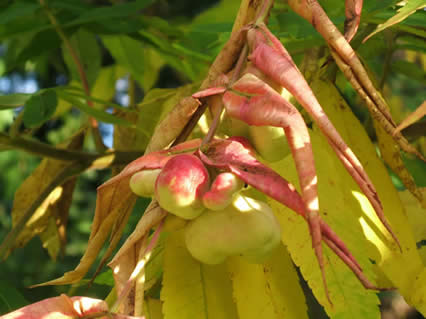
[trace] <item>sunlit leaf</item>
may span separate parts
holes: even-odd
[[[161,300],[152,298],[147,298],[147,299],[144,305],[144,313],[146,317],[146,319],[163,319],[162,308],[162,304]]]
[[[352,113],[349,107],[333,85],[327,82],[318,80],[311,85],[322,104],[327,114],[342,136],[359,158],[376,188],[383,205],[384,212],[402,247],[402,255],[398,250],[378,221],[372,210],[363,197],[349,182],[345,176],[336,173],[337,166],[330,167],[328,172],[334,170],[333,176],[339,176],[345,180],[347,189],[352,189],[352,193],[345,197],[348,204],[342,211],[347,211],[347,208],[357,209],[359,215],[357,224],[361,225],[366,238],[372,245],[367,245],[365,250],[361,251],[361,257],[368,253],[369,258],[376,261],[379,268],[391,281],[393,286],[397,287],[407,301],[420,309],[425,309],[426,304],[414,304],[416,292],[412,290],[411,284],[424,267],[416,249],[416,244],[397,192],[382,162],[377,156],[375,148],[371,142],[362,126]],[[317,165],[323,165],[324,160],[316,160]],[[405,268],[405,276],[401,275],[400,268]],[[358,250],[361,240],[357,240],[357,246]],[[353,251],[358,260],[357,251]],[[326,214],[331,215],[328,209]],[[346,219],[345,226],[349,223]],[[349,233],[348,228],[344,232]],[[356,247],[350,246],[350,250]],[[334,196],[333,201],[338,197]],[[319,173],[319,182],[321,178]]]
[[[163,302],[163,311],[165,319],[215,318],[220,319],[237,318],[236,309],[232,299],[232,293],[231,282],[226,271],[225,263],[213,266],[202,264],[192,258],[186,248],[184,240],[184,230],[179,230],[168,237],[166,241],[164,256],[164,262],[163,287],[161,293],[161,299]]]
[[[124,67],[133,77],[145,91],[149,90],[155,82],[157,78],[159,69],[163,64],[163,62],[159,55],[151,48],[140,41],[125,35],[102,36],[103,42],[111,53],[117,63]]]
[[[419,248],[419,251],[426,246],[422,243],[426,240],[426,208],[422,207],[416,198],[407,190],[401,192],[399,192],[399,195],[409,222],[415,240],[418,246],[421,245]],[[421,190],[425,197],[426,195],[426,188],[422,188]],[[426,254],[422,256],[423,261],[426,266]]]
[[[263,265],[264,269],[265,278],[268,285],[268,292],[273,302],[275,311],[278,315],[278,318],[308,318],[308,310],[303,290],[301,286],[299,276],[287,250],[284,246],[280,245],[266,261]]]
[[[71,202],[75,181],[71,182],[67,182],[67,172],[73,165],[72,163],[49,159],[44,159],[41,163],[25,181],[21,185],[15,194],[14,203],[12,210],[12,220],[15,228],[20,222],[21,218],[26,218],[27,214],[31,213],[29,220],[25,223],[25,227],[20,233],[10,248],[21,247],[36,235],[43,234],[46,230],[49,224],[52,223],[57,227],[64,227]],[[84,132],[81,132],[73,138],[71,142],[61,146],[71,149],[79,149],[82,145],[84,137]],[[62,246],[60,236],[53,234],[54,245]],[[52,251],[52,258],[56,258],[58,250],[56,249]],[[52,238],[52,236],[47,236],[45,243]],[[45,192],[51,188],[52,190],[47,193]]]
[[[424,0],[410,0],[408,1],[402,1],[400,2],[402,6],[398,9],[398,13],[397,13],[391,18],[384,23],[377,26],[376,30],[367,36],[364,40],[365,41],[367,40],[375,34],[404,20],[412,14],[418,10],[426,7]]]
[[[280,318],[275,313],[273,301],[270,297],[270,291],[268,291],[268,285],[266,281],[263,266],[258,264],[250,264],[240,257],[230,257],[227,262],[228,268],[232,279],[233,291],[233,297],[237,306],[239,318],[244,319],[265,318],[276,319]]]
[[[308,318],[308,312],[306,303],[302,288],[301,288],[298,276],[289,255],[284,247],[280,245],[273,253],[263,265],[259,264],[251,264],[238,257],[229,258],[227,262],[233,284],[233,294],[237,306],[240,319],[251,318]]]
[[[296,265],[300,267],[301,272],[317,299],[324,307],[330,318],[338,318],[349,312],[356,317],[369,318],[379,318],[378,299],[373,291],[367,291],[344,263],[327,248],[323,246],[325,258],[325,272],[329,293],[333,306],[331,307],[326,298],[322,283],[320,269],[312,248],[311,239],[306,222],[290,210],[273,201],[269,202],[282,226],[282,240],[287,247]],[[368,245],[363,234],[357,218],[360,214],[359,205],[352,195],[352,190],[358,189],[335,156],[333,151],[327,144],[323,137],[317,132],[311,135],[315,158],[315,162],[318,176],[318,186],[320,210],[324,219],[345,243],[360,264],[369,279],[374,280],[369,260],[365,255],[365,250]],[[288,157],[283,160],[269,165],[291,181],[297,183],[297,177],[292,158]],[[347,180],[351,183],[351,188],[346,184]],[[365,202],[368,203],[367,199],[364,197]],[[333,170],[333,174],[328,173]]]
[[[115,88],[117,80],[122,77],[126,74],[124,68],[117,66],[102,67],[91,90],[91,97],[101,100],[99,102],[94,100],[94,108],[104,109],[107,105],[108,107],[108,102],[112,101],[115,95]],[[101,103],[102,100],[105,103]]]

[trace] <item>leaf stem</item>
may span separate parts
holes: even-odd
[[[63,42],[65,46],[69,52],[77,68],[78,73],[84,90],[86,95],[90,96],[90,90],[87,78],[85,71],[76,51],[74,49],[70,41],[63,31],[55,16],[54,16],[44,0],[39,0],[39,1],[52,25],[59,36]],[[97,151],[103,151],[106,149],[99,131],[98,123],[96,119],[90,116],[89,121],[91,126],[91,130],[92,134],[96,147]],[[87,99],[87,104],[91,107],[93,107],[93,102]]]

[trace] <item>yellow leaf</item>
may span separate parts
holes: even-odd
[[[164,255],[164,264],[163,287],[161,293],[161,299],[163,302],[163,313],[165,319],[201,319],[205,318],[224,319],[237,319],[236,308],[232,301],[232,292],[231,283],[224,264],[212,266],[202,264],[192,258],[186,248],[184,241],[184,229],[171,233],[166,240]]]
[[[323,305],[330,318],[337,318],[350,312],[355,318],[380,318],[380,313],[378,307],[379,300],[373,291],[367,291],[344,263],[323,244],[325,259],[325,269],[328,288],[333,307],[328,302],[325,295],[319,267],[313,251],[309,230],[305,221],[298,215],[275,201],[269,199],[268,201],[276,214],[282,229],[282,241],[287,247],[294,262],[300,269],[318,301]],[[359,204],[351,193],[358,189],[355,183],[349,188],[344,179],[351,179],[335,156],[333,151],[319,133],[313,131],[311,138],[313,146],[318,177],[318,186],[320,209],[323,218],[347,245],[359,263],[370,280],[374,280],[370,262],[365,254],[368,244],[363,234],[358,219],[360,213]],[[297,175],[292,157],[287,157],[283,160],[270,165],[288,180],[297,185]]]
[[[31,212],[31,217],[26,221],[24,229],[20,232],[11,249],[25,246],[27,242],[35,236],[41,234],[48,228],[50,218],[55,223],[61,224],[61,219],[66,219],[67,213],[70,206],[75,183],[75,179],[66,182],[66,179],[70,177],[73,163],[50,159],[44,159],[28,178],[23,182],[15,193],[14,202],[12,210],[12,222],[14,229],[19,224],[22,218],[27,218],[24,216]],[[79,149],[82,145],[84,137],[84,131],[79,131],[68,144],[59,146],[71,149]],[[56,254],[51,256],[56,259]]]
[[[145,312],[144,312],[146,319],[161,319],[163,318],[162,309],[162,304],[161,300],[152,298],[147,298],[144,306]]]
[[[227,261],[229,271],[231,275],[233,286],[233,295],[238,311],[239,319],[264,318],[277,319],[279,318],[275,312],[273,301],[270,297],[271,296],[271,292],[266,281],[263,265],[257,264],[250,264],[241,257],[230,257]]]
[[[54,219],[50,218],[49,218],[47,227],[39,236],[43,244],[43,248],[47,249],[48,252],[50,257],[54,260],[56,260],[56,258],[60,250],[60,239],[57,227]]]
[[[308,318],[307,311],[308,311],[304,294],[300,282],[299,277],[289,254],[284,246],[280,245],[273,253],[264,264],[264,271],[265,277],[268,287],[268,291],[278,318],[294,318],[301,319]]]
[[[74,283],[82,279],[89,269],[95,260],[100,250],[103,246],[114,225],[119,217],[127,214],[128,210],[135,204],[136,196],[130,190],[128,183],[128,179],[124,179],[112,187],[105,187],[98,191],[96,210],[91,233],[86,250],[78,266],[73,271],[67,272],[61,277],[35,286],[54,285],[60,285]]]
[[[95,82],[91,90],[91,96],[105,101],[110,101],[114,98],[115,94],[115,89],[116,81],[121,77],[126,76],[126,71],[121,67],[117,65],[112,66],[104,67],[100,70]],[[94,102],[94,107],[98,109],[105,109],[106,105]]]
[[[401,202],[384,165],[377,156],[375,149],[365,131],[335,87],[327,82],[317,79],[312,86],[325,111],[344,139],[360,160],[376,188],[383,205],[384,213],[401,244],[403,250],[402,255],[395,244],[391,239],[376,216],[370,204],[360,192],[348,174],[344,175],[339,174],[345,181],[345,194],[350,189],[353,194],[349,197],[345,197],[345,201],[356,201],[357,207],[358,222],[357,227],[361,225],[366,238],[370,243],[361,254],[375,261],[380,269],[391,281],[393,286],[398,288],[400,292],[409,303],[418,308],[425,307],[424,305],[414,304],[415,300],[411,298],[413,293],[412,284],[417,276],[423,269],[423,264],[416,248],[416,244]],[[336,175],[336,165],[328,171]],[[325,161],[317,159],[315,164],[320,165]],[[358,246],[365,240],[359,239]],[[360,257],[354,251],[356,258]],[[401,269],[405,270],[401,274]]]
[[[304,295],[300,285],[297,273],[285,248],[281,245],[264,264],[252,264],[247,262],[241,257],[230,257],[227,262],[229,271],[231,275],[233,284],[233,294],[240,319],[259,318],[281,319],[282,318],[308,318],[307,313],[307,308]]]
[[[416,309],[420,312],[425,316],[426,316],[426,267],[424,267],[422,272],[418,275],[416,276],[415,280],[412,284],[412,295],[410,299],[411,303],[415,305]]]
[[[416,242],[419,242],[426,239],[426,209],[420,206],[420,204],[408,190],[405,190],[398,193],[406,213],[408,218],[408,221],[410,225]],[[426,188],[421,188],[420,190],[426,197]]]

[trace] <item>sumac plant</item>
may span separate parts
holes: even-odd
[[[155,96],[147,75],[160,69],[144,61],[144,68],[132,69],[135,60],[127,58],[141,45],[196,82],[196,73],[206,72],[195,60],[207,61],[206,56],[196,50],[168,42],[166,36],[180,37],[163,21],[145,17],[141,20],[122,21],[119,28],[103,23],[102,16],[120,17],[121,11],[133,17],[135,9],[142,10],[146,1],[137,1],[101,8],[96,12],[65,22],[61,14],[72,7],[40,0],[40,8],[61,39],[80,87],[69,86],[49,89],[30,97],[23,114],[24,122],[32,123],[27,113],[36,101],[44,101],[44,108],[58,97],[89,114],[88,126],[76,133],[67,144],[56,148],[13,134],[1,136],[0,142],[52,158],[44,160],[31,178],[38,179],[45,168],[55,171],[35,195],[25,202],[29,207],[14,220],[14,227],[1,246],[1,253],[6,254],[38,232],[44,234],[51,216],[58,228],[61,224],[61,201],[69,202],[77,175],[88,169],[113,168],[114,176],[98,187],[96,207],[86,251],[77,268],[59,278],[35,286],[79,283],[91,267],[108,237],[110,241],[95,274],[106,264],[112,269],[114,287],[106,302],[96,299],[62,296],[44,300],[7,314],[3,318],[39,318],[57,312],[56,318],[234,318],[307,318],[312,311],[306,301],[307,288],[301,289],[300,275],[330,318],[376,318],[380,316],[377,292],[394,289],[421,312],[426,313],[426,271],[408,222],[398,194],[389,177],[382,160],[397,174],[418,203],[425,206],[423,196],[401,159],[401,150],[424,162],[423,154],[406,140],[393,119],[388,106],[354,49],[362,44],[356,36],[361,20],[362,0],[344,1],[345,22],[343,35],[316,0],[260,1],[242,1],[230,37],[221,49],[202,83],[166,91],[167,98]],[[100,40],[118,63],[130,68],[131,82],[147,91],[139,108],[115,107],[115,116],[103,111],[103,100],[94,95],[96,84],[90,83],[88,71],[93,65],[84,60],[84,49],[79,42],[91,33],[75,38],[68,26],[84,25],[87,21],[96,22],[101,33]],[[325,40],[321,49],[303,47],[306,55],[298,65],[274,31],[284,16],[301,17],[309,22]],[[381,158],[377,154],[375,147],[336,86],[336,77],[353,88],[370,112],[374,122]],[[110,261],[138,197],[152,199],[133,231]],[[105,150],[98,128],[98,120],[115,124],[114,150]],[[92,135],[98,153],[82,152],[85,135]],[[18,192],[22,195],[35,181],[26,181]],[[118,30],[131,30],[125,37],[115,39]],[[65,199],[58,192],[68,188]]]

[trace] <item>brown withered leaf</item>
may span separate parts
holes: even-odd
[[[94,223],[92,225],[92,230],[86,250],[78,266],[73,271],[67,272],[61,277],[35,286],[54,285],[60,285],[74,283],[80,281],[87,272],[95,260],[100,250],[103,246],[114,225],[119,218],[129,210],[129,207],[133,207],[136,197],[131,191],[127,180],[121,180],[112,187],[103,188],[102,192],[98,192]]]
[[[33,214],[26,223],[24,228],[17,237],[7,253],[9,253],[15,248],[25,246],[35,235],[40,235],[44,248],[50,246],[49,253],[52,258],[55,259],[60,249],[65,243],[65,227],[76,179],[68,179],[66,171],[72,171],[73,163],[50,159],[44,159],[28,178],[23,182],[15,194],[12,212],[12,221],[13,227],[17,226],[22,218],[29,213]],[[69,149],[81,149],[86,131],[82,130],[72,137],[71,142],[58,146]],[[52,192],[46,193],[47,188],[54,186]],[[56,231],[48,227],[49,223],[53,228],[56,224]],[[52,249],[55,245],[59,249]],[[34,212],[29,212],[32,208]],[[36,205],[39,201],[40,205]]]

